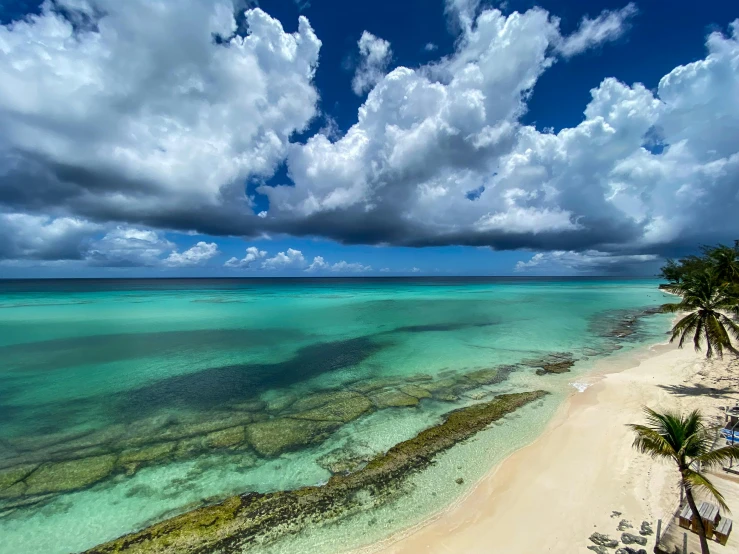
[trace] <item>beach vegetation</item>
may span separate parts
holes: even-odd
[[[733,247],[721,245],[716,247],[704,248],[702,256],[692,256],[678,261],[668,260],[667,265],[662,268],[662,275],[671,282],[662,289],[677,295],[681,298],[680,302],[664,304],[662,308],[663,312],[685,314],[673,325],[670,343],[679,338],[678,344],[681,349],[686,341],[692,341],[696,351],[701,351],[704,344],[706,348],[706,357],[711,358],[715,355],[722,357],[725,350],[739,357],[739,351],[734,343],[739,344],[739,240]]]
[[[709,271],[714,272],[720,282],[732,285],[735,287],[739,286],[739,240],[735,240],[733,247],[721,244],[714,246],[701,246],[699,255],[691,255],[678,259],[667,259],[665,264],[661,269],[660,276],[669,282],[661,287],[667,289],[678,285],[692,276]]]
[[[700,540],[702,554],[710,554],[704,526],[698,517],[695,493],[704,492],[714,499],[720,507],[727,511],[728,507],[721,492],[717,490],[705,472],[708,469],[726,464],[732,460],[739,458],[739,446],[726,446],[712,450],[714,432],[700,412],[695,410],[685,415],[673,412],[660,413],[645,407],[646,424],[629,424],[635,435],[633,445],[635,449],[656,459],[671,461],[676,464],[680,477],[680,483],[693,516]]]

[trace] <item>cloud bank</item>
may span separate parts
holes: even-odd
[[[368,92],[353,125],[344,133],[319,133],[299,143],[290,139],[319,115],[314,80],[321,44],[306,17],[300,17],[296,33],[286,33],[281,23],[260,9],[246,10],[244,32],[236,24],[237,7],[225,0],[194,0],[185,11],[173,0],[115,2],[111,0],[60,0],[44,3],[40,14],[0,27],[0,228],[9,239],[0,248],[0,260],[86,259],[101,265],[199,264],[214,256],[218,246],[204,241],[179,254],[160,235],[163,230],[248,237],[280,233],[328,238],[343,243],[421,246],[454,244],[543,251],[551,258],[573,251],[576,257],[661,255],[684,243],[713,242],[735,232],[739,185],[739,21],[707,36],[705,58],[675,68],[663,77],[655,91],[609,78],[593,89],[581,123],[552,134],[520,122],[540,75],[560,60],[617,39],[636,21],[634,5],[583,20],[573,34],[563,37],[556,17],[539,8],[507,15],[471,0],[449,0],[447,9],[458,31],[455,53],[422,66],[390,68],[390,44],[366,32],[358,42],[363,58],[355,91]],[[312,265],[289,250],[269,258],[257,252],[227,262],[228,267],[308,267]],[[290,181],[257,187],[270,206],[256,214],[255,201],[244,192],[247,180],[267,181],[284,161]]]

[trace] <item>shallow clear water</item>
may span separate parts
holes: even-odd
[[[446,411],[499,393],[543,388],[554,393],[545,401],[527,408],[441,456],[437,466],[412,478],[408,493],[390,504],[281,541],[267,548],[273,552],[334,552],[375,539],[414,522],[459,494],[497,460],[534,437],[559,402],[596,357],[662,339],[668,326],[664,315],[628,319],[666,300],[654,280],[513,280],[509,279],[395,280],[317,280],[63,281],[0,283],[0,553],[76,552],[210,500],[249,490],[268,491],[324,482],[331,473],[315,461],[339,449],[377,453],[437,422]],[[244,444],[222,448],[200,445],[196,453],[165,456],[149,464],[121,466],[120,452],[145,436],[165,437],[180,453],[182,437],[169,441],[173,431],[237,417],[230,425],[248,425],[239,402],[262,400],[258,418],[284,417],[280,404],[325,390],[347,390],[372,378],[444,379],[503,364],[518,364],[508,378],[450,398],[425,398],[417,406],[375,409],[294,451],[265,456]],[[107,455],[118,465],[81,490],[3,498],[1,470],[28,461],[32,466]],[[553,352],[570,352],[578,361],[570,374],[540,376],[520,362]],[[71,454],[60,445],[80,443]],[[454,482],[458,472],[466,481],[461,487]],[[19,497],[36,503],[19,507]]]

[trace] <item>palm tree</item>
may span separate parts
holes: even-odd
[[[723,283],[739,284],[739,248],[720,245],[707,251],[707,255],[714,267],[718,278]]]
[[[706,270],[689,275],[680,283],[664,288],[682,297],[681,302],[662,305],[663,311],[672,313],[679,312],[690,312],[673,326],[670,343],[679,337],[679,348],[692,336],[696,351],[701,351],[701,343],[705,340],[707,348],[706,357],[711,358],[715,351],[721,358],[725,349],[739,356],[739,351],[733,346],[731,336],[739,342],[739,324],[733,320],[739,318],[739,298],[734,287],[721,281],[713,270]]]
[[[694,495],[695,490],[702,489],[708,492],[724,510],[729,511],[724,499],[702,470],[727,463],[732,459],[739,458],[739,446],[727,446],[711,451],[713,436],[710,428],[706,426],[700,412],[696,410],[685,416],[671,412],[660,413],[645,407],[647,425],[629,424],[636,436],[633,443],[635,449],[656,459],[671,460],[677,464],[683,489],[693,515],[693,520],[697,529],[703,554],[709,554],[705,530],[699,517]]]

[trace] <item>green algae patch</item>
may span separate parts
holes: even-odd
[[[123,465],[131,463],[154,462],[167,457],[175,450],[176,443],[172,442],[156,444],[139,448],[129,449],[122,451],[118,459],[118,464]]]
[[[205,438],[206,444],[212,448],[226,448],[238,446],[240,444],[245,441],[245,431],[243,425],[209,433]]]
[[[391,407],[412,407],[419,404],[419,399],[412,395],[407,394],[401,391],[391,390],[386,390],[370,396],[370,399],[375,406],[379,409],[383,409]]]
[[[511,372],[515,370],[515,366],[502,366],[494,368],[477,370],[471,372],[465,373],[465,378],[478,385],[489,385],[501,383],[507,379]]]
[[[300,412],[315,409],[326,405],[330,405],[334,404],[341,405],[361,397],[359,393],[351,391],[320,391],[299,399],[290,406],[290,410],[294,412]]]
[[[88,458],[43,464],[25,479],[27,487],[24,494],[31,495],[75,490],[84,488],[97,482],[108,476],[113,470],[116,460],[116,455],[105,455]]]
[[[0,491],[0,501],[7,499],[12,499],[20,497],[24,495],[27,488],[26,483],[19,481],[8,487],[4,488]],[[10,503],[8,502],[0,502],[0,509],[6,508]]]
[[[284,452],[297,450],[305,446],[319,443],[328,438],[330,432],[335,430],[343,424],[338,421],[316,421],[307,419],[278,418],[271,420],[246,426],[245,433],[248,443],[261,455],[267,457],[274,457]]]
[[[498,396],[490,401],[455,410],[446,415],[443,422],[420,433],[415,438],[399,443],[386,453],[377,456],[361,469],[347,475],[334,475],[326,485],[265,494],[252,493],[231,497],[221,503],[200,508],[88,550],[86,554],[108,554],[117,553],[140,554],[204,554],[212,552],[231,554],[241,552],[251,544],[271,540],[285,533],[296,532],[308,523],[336,518],[368,505],[375,505],[392,496],[408,476],[429,466],[436,455],[469,438],[492,423],[517,409],[546,395],[543,390]]]
[[[320,406],[293,414],[289,417],[317,421],[338,421],[342,423],[347,423],[359,417],[373,408],[373,405],[368,398],[360,394],[348,392],[349,393],[341,393],[342,397],[335,397],[330,401]],[[295,409],[295,404],[291,409]]]
[[[24,464],[24,465],[12,467],[7,469],[0,470],[0,492],[10,488],[22,480],[38,467],[38,464]]]
[[[399,387],[399,390],[405,394],[412,396],[418,399],[429,398],[432,396],[429,391],[415,384],[410,384]]]

